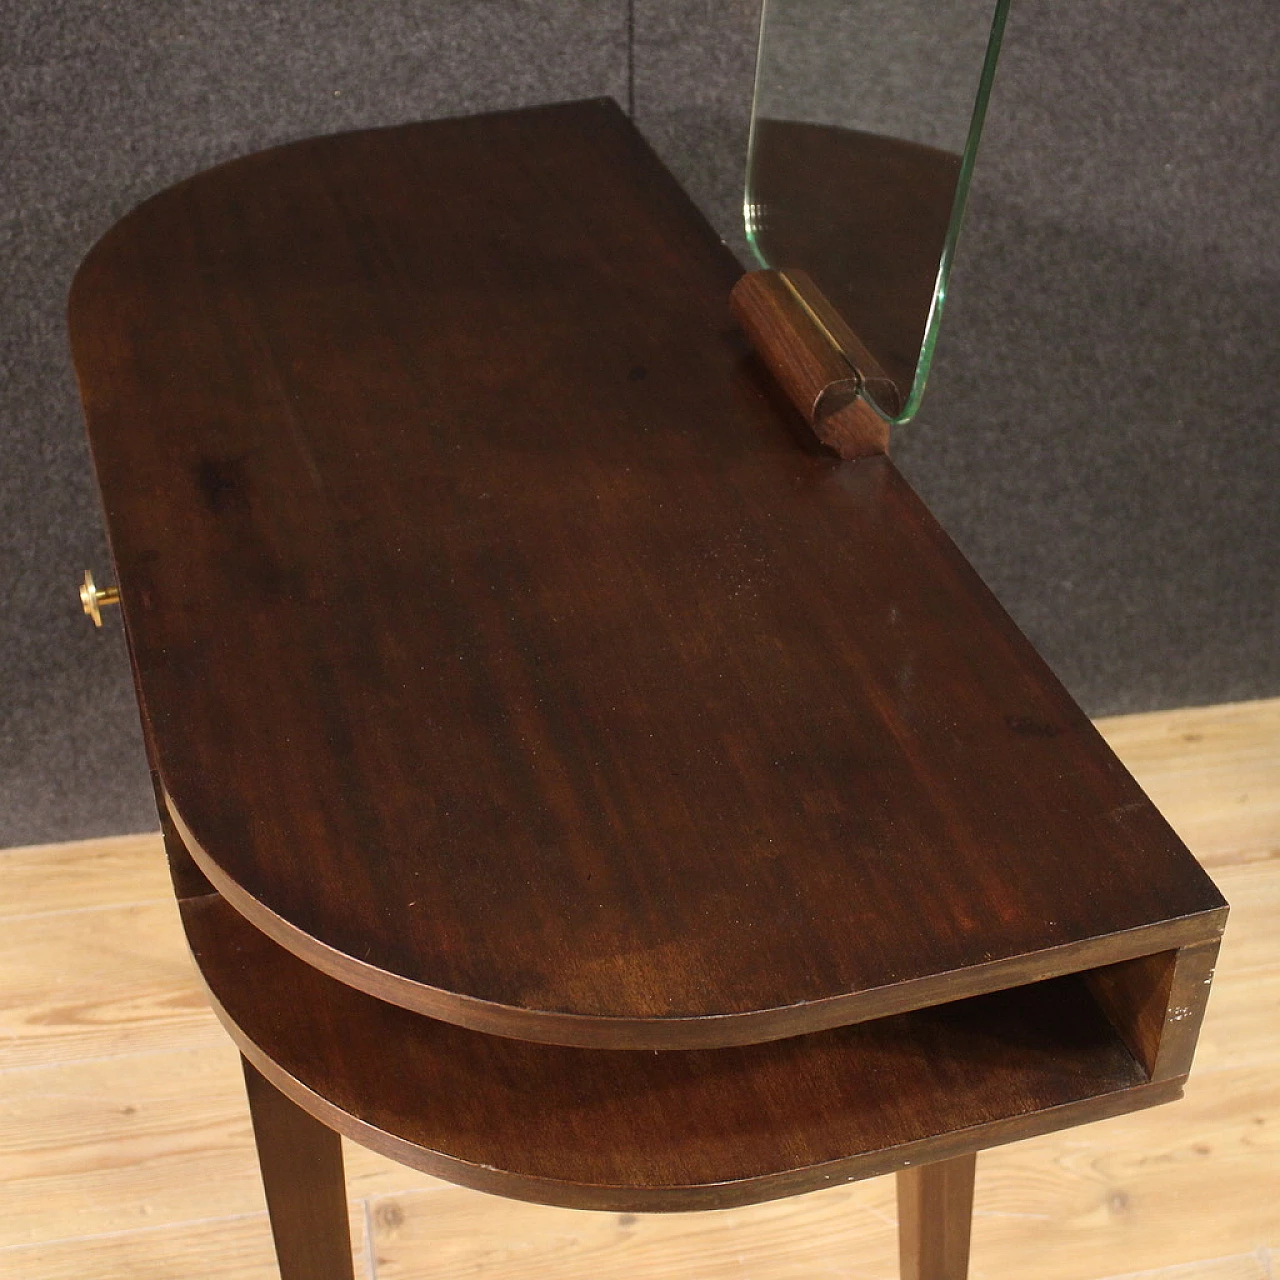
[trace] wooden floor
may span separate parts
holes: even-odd
[[[205,1007],[187,958],[156,835],[0,851],[0,1277],[24,1280],[276,1280],[236,1054]],[[1280,699],[1266,702],[1115,719],[1101,725],[1113,745],[1212,873],[1234,907],[1194,1073],[1183,1102],[985,1153],[978,1162],[973,1279],[1080,1280],[1139,1275],[1174,1280],[1280,1280]],[[676,1276],[700,1280],[892,1280],[896,1275],[893,1183],[885,1178],[739,1211],[659,1217],[583,1213],[523,1205],[448,1186],[348,1145],[348,1179],[358,1275],[365,1280],[642,1280]]]

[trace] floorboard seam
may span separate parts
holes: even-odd
[[[16,1244],[0,1245],[0,1255],[11,1254],[18,1251],[58,1244],[80,1243],[119,1238],[131,1235],[145,1235],[178,1228],[195,1227],[212,1224],[237,1222],[255,1218],[267,1219],[266,1210],[194,1219],[184,1219],[144,1226],[125,1228],[114,1231],[92,1233],[79,1236],[68,1236],[37,1240]]]
[[[1146,1277],[1163,1277],[1179,1271],[1188,1271],[1193,1267],[1198,1269],[1210,1265],[1247,1258],[1256,1259],[1267,1269],[1267,1280],[1273,1280],[1267,1261],[1261,1256],[1265,1251],[1260,1248],[1252,1252],[1243,1254],[1234,1253],[1189,1261],[1166,1264],[1160,1267],[1128,1272],[1113,1276],[1101,1280],[1142,1280]],[[1194,1280],[1194,1274],[1188,1273],[1188,1280]]]
[[[207,1044],[195,1044],[187,1046],[170,1046],[155,1049],[130,1051],[117,1054],[106,1054],[80,1058],[63,1058],[34,1064],[0,1067],[0,1076],[19,1073],[78,1066],[82,1064],[119,1061],[128,1059],[147,1058],[164,1054],[185,1053],[207,1053],[211,1047]],[[210,1029],[222,1029],[210,1011]],[[192,1028],[185,1027],[180,1029],[185,1036]]]
[[[359,1201],[363,1216],[365,1233],[364,1250],[368,1280],[376,1280],[377,1267],[374,1243],[373,1217],[371,1207],[370,1198],[366,1196]]]
[[[136,840],[161,840],[162,836],[160,830],[87,837],[77,840],[36,844],[17,845],[0,848],[0,856],[7,854],[24,854],[32,855],[59,852],[64,854],[78,846],[100,845],[105,842],[120,843]]]
[[[19,914],[0,915],[0,924],[5,924],[40,919],[63,915],[69,916],[95,912],[129,909],[172,902],[172,897],[160,896],[158,897],[120,903],[91,905],[79,907],[66,907]]]

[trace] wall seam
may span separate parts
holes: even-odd
[[[630,119],[635,119],[635,34],[636,30],[635,15],[635,0],[626,0],[627,96],[627,113]]]

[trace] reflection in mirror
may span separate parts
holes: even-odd
[[[748,239],[762,267],[780,269],[811,314],[837,314],[855,337],[852,344],[835,339],[866,379],[866,395],[888,420],[906,422],[918,408],[936,336],[949,271],[1009,0],[764,0],[744,209]]]

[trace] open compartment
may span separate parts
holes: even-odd
[[[338,1130],[394,1158],[457,1182],[520,1198],[578,1207],[643,1211],[723,1207],[828,1185],[1149,1105],[1176,1096],[1178,1081],[1154,1085],[1094,993],[1122,988],[1125,973],[1075,974],[812,1034],[754,1045],[702,1050],[597,1050],[533,1043],[475,1032],[385,1003],[316,971],[258,931],[214,893],[181,903],[189,941],[219,1013],[247,1057],[277,1085]]]
[[[1139,957],[1091,970],[1082,975],[1090,994],[1152,1081],[1184,1076],[1189,1070],[1205,1009],[1221,939],[1216,934],[1202,942]]]

